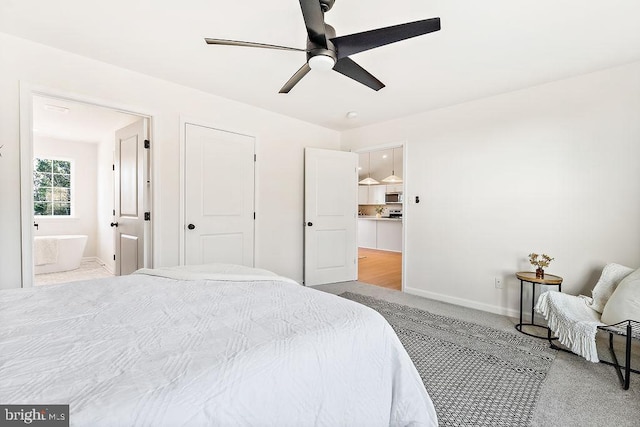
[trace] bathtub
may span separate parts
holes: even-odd
[[[34,273],[39,274],[59,272],[77,269],[80,265],[88,238],[88,235],[61,235],[57,236],[38,236],[34,237]]]

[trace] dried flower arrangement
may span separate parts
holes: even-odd
[[[544,268],[549,266],[550,262],[554,260],[555,259],[551,257],[546,254],[544,254],[540,255],[535,253],[531,253],[530,255],[529,253],[529,261],[532,265],[537,267],[538,268]]]
[[[379,205],[375,207],[375,210],[377,214],[382,214],[384,207],[380,205]]]
[[[544,268],[548,267],[551,261],[555,259],[545,254],[540,255],[535,253],[529,253],[529,260],[530,264],[536,267],[536,278],[544,278]]]

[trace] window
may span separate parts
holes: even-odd
[[[34,158],[34,215],[45,216],[71,216],[71,162],[63,160]]]

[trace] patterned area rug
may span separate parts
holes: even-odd
[[[516,332],[503,331],[449,317],[433,314],[426,311],[357,294],[346,292],[339,296],[370,306],[384,316],[396,332],[416,367],[433,402],[438,415],[440,426],[530,426],[542,384],[557,352],[549,348],[546,340],[535,339]]]

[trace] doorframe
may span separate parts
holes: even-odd
[[[406,282],[406,258],[406,242],[408,234],[407,217],[409,200],[406,196],[407,192],[406,178],[407,174],[407,157],[408,145],[406,140],[402,140],[398,141],[371,146],[361,147],[357,149],[353,150],[353,152],[358,154],[394,148],[402,148],[403,160],[403,187],[402,220],[402,263],[401,268],[402,272],[401,283],[401,292],[405,292]],[[356,251],[358,247],[357,240],[356,242]],[[357,266],[359,268],[359,260]]]
[[[33,263],[33,147],[33,96],[40,96],[90,105],[140,117],[149,119],[148,135],[152,142],[155,134],[155,122],[153,118],[156,114],[139,107],[134,107],[121,103],[83,95],[59,89],[32,84],[24,81],[19,81],[19,134],[20,156],[20,211],[21,233],[21,288],[33,287],[34,272]],[[155,164],[155,151],[152,144],[149,155],[151,184],[151,188],[146,197],[154,216],[149,229],[145,228],[145,266],[153,267],[155,235],[158,225],[158,216],[154,205],[157,178]]]
[[[210,128],[216,130],[235,134],[252,138],[254,139],[254,179],[253,186],[254,192],[253,197],[254,211],[257,217],[254,219],[253,240],[253,266],[259,265],[257,260],[258,228],[258,198],[259,190],[258,186],[259,180],[257,179],[259,170],[258,154],[259,138],[250,132],[239,130],[231,130],[209,120],[185,115],[180,115],[179,142],[179,237],[179,265],[185,265],[186,249],[185,251],[186,225],[186,149],[186,125],[189,124]]]

